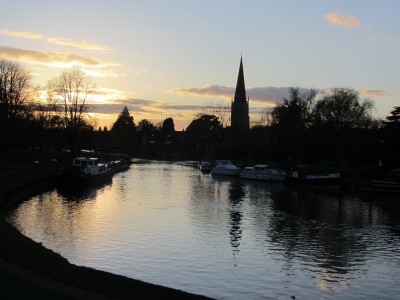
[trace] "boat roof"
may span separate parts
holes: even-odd
[[[216,160],[216,164],[223,163],[232,163],[232,161],[230,160]]]
[[[85,161],[94,161],[98,160],[98,158],[90,157],[78,157],[74,158],[74,160]]]

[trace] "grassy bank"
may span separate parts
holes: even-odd
[[[49,162],[38,165],[23,165],[24,167],[14,165],[0,171],[0,206],[1,210],[0,227],[0,299],[126,299],[208,299],[204,297],[169,288],[151,284],[117,275],[71,264],[58,254],[24,236],[4,220],[4,214],[5,210],[31,196],[54,186],[58,167]],[[7,263],[8,268],[4,267],[2,261]],[[60,289],[53,288],[60,285]]]

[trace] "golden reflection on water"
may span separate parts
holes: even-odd
[[[140,279],[218,298],[239,299],[259,299],[269,294],[273,298],[284,298],[294,291],[303,298],[316,299],[355,298],[358,293],[366,291],[373,294],[377,288],[393,289],[388,295],[396,295],[395,277],[385,275],[386,271],[399,275],[400,263],[394,259],[400,255],[400,218],[397,206],[388,208],[381,202],[367,202],[357,196],[293,189],[282,184],[247,181],[231,178],[210,177],[193,168],[170,163],[154,162],[134,165],[126,172],[116,174],[110,183],[78,191],[60,188],[32,198],[10,213],[9,220],[26,235],[54,250],[73,262]],[[380,246],[387,241],[391,242],[391,249]],[[390,262],[389,267],[382,268],[381,260]],[[374,282],[375,277],[383,278],[378,287]]]
[[[336,276],[338,275],[332,273],[332,270],[320,268],[317,272],[316,280],[319,287],[321,291],[330,292],[340,293],[342,291],[350,287],[351,281],[348,277],[344,276]]]

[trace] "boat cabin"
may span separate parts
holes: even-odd
[[[100,164],[98,158],[96,158],[78,157],[73,159],[72,166],[75,170],[76,169],[85,174],[92,175],[96,175],[102,173],[103,173],[109,169],[109,168],[108,164]]]

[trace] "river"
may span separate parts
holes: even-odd
[[[27,236],[60,254],[74,264],[87,266],[137,279],[219,299],[291,299],[292,295],[299,299],[398,299],[400,292],[400,198],[368,194],[329,192],[297,189],[280,183],[269,183],[231,178],[214,178],[185,163],[176,163],[149,161],[136,161],[128,171],[116,174],[110,182],[94,187],[78,190],[67,188],[57,188],[27,200],[8,213],[7,220]]]

